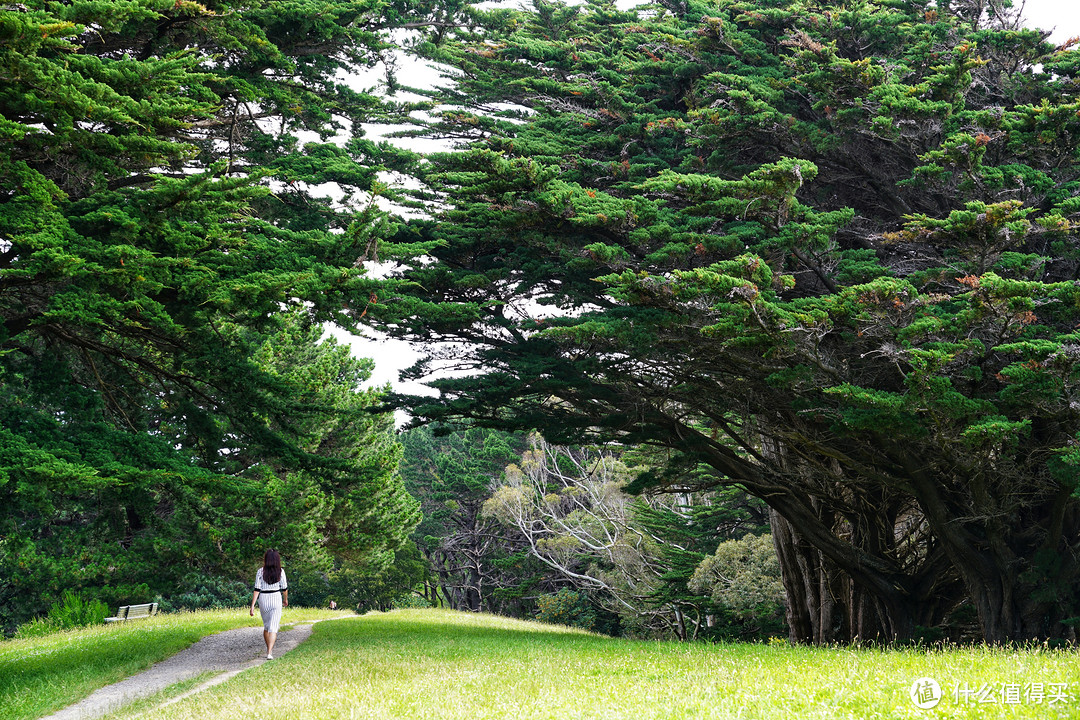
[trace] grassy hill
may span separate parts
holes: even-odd
[[[1021,650],[970,648],[945,651],[814,648],[737,644],[714,645],[647,642],[612,639],[563,628],[488,616],[430,610],[397,612],[319,623],[311,639],[289,654],[163,709],[147,701],[115,718],[122,720],[135,717],[202,720],[296,718],[428,718],[472,720],[487,718],[571,719],[590,718],[763,718],[1080,717],[1080,659],[1075,651],[1053,651],[1037,647]],[[909,695],[914,680],[935,677],[944,696],[934,709],[919,709]],[[0,680],[6,649],[0,644]]]

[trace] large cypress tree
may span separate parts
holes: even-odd
[[[363,266],[387,223],[371,202],[378,172],[395,161],[360,134],[360,123],[392,114],[396,108],[350,87],[341,79],[376,64],[385,48],[382,29],[403,21],[408,6],[370,2],[105,0],[71,3],[39,1],[6,5],[0,12],[0,529],[0,602],[6,627],[41,609],[63,588],[87,588],[110,601],[136,601],[167,588],[185,569],[243,575],[264,548],[253,540],[280,541],[286,554],[316,556],[323,550],[384,558],[417,519],[391,467],[399,457],[386,422],[354,419],[372,397],[353,397],[359,371],[330,351],[313,347],[318,331],[282,336],[282,311],[301,307],[310,321],[349,321],[339,310],[349,299],[371,297]],[[319,381],[284,370],[262,355],[280,351],[333,372]],[[337,183],[345,199],[335,204],[311,191],[327,181]],[[345,129],[354,136],[347,144],[329,141]],[[419,22],[445,10],[420,7]]]
[[[910,637],[918,626],[942,626],[971,602],[986,641],[1067,636],[1080,611],[1080,505],[1078,486],[1080,270],[1077,243],[1080,54],[1020,25],[1007,3],[719,1],[669,0],[624,13],[601,1],[573,7],[537,0],[528,11],[490,11],[480,28],[426,48],[429,56],[455,68],[445,110],[419,132],[458,139],[459,150],[435,156],[417,170],[439,202],[437,220],[413,222],[397,239],[439,243],[403,273],[420,290],[399,294],[383,327],[408,338],[466,343],[474,375],[436,381],[442,398],[412,401],[422,415],[541,430],[551,442],[616,441],[670,447],[668,472],[641,479],[640,486],[672,484],[692,470],[698,485],[736,485],[768,502],[788,596],[792,638],[817,642]]]

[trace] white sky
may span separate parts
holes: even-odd
[[[420,354],[403,341],[389,339],[359,338],[343,332],[333,333],[340,341],[349,343],[357,355],[371,357],[375,359],[375,371],[368,385],[382,385],[389,382],[397,389],[409,392],[422,393],[431,391],[419,383],[400,384],[397,377],[398,371],[414,363]],[[1022,7],[1028,26],[1053,30],[1050,41],[1060,43],[1080,35],[1080,0],[1029,0],[1025,3],[1020,0],[1014,0],[1014,7]],[[434,82],[438,77],[426,67],[410,68],[402,61],[399,72],[399,81],[414,86]],[[417,70],[431,80],[424,81],[418,78]],[[637,4],[628,0],[621,0],[619,4]]]
[[[1080,35],[1080,3],[1075,0],[1030,0],[1023,4],[1014,0],[1014,6],[1023,8],[1023,14],[1028,20],[1028,26],[1055,30],[1050,40],[1061,43],[1072,37]]]

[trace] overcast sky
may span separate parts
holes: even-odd
[[[1054,33],[1050,38],[1056,42],[1063,42],[1071,37],[1080,36],[1080,3],[1075,0],[1028,0],[1026,4],[1022,4],[1024,16],[1028,19],[1029,26],[1045,29],[1053,29]],[[1015,6],[1021,7],[1020,2],[1015,2]]]
[[[1072,37],[1080,37],[1080,0],[1030,0],[1022,4],[1020,0],[1014,0],[1014,7],[1022,7],[1029,27],[1053,30],[1050,40],[1061,44]],[[343,333],[334,333],[342,340],[351,344],[358,355],[372,357],[376,360],[375,373],[369,384],[382,385],[388,382],[398,385],[397,371],[415,362],[418,356],[406,343],[399,341],[354,338]],[[398,386],[411,392],[423,392],[423,387],[417,383],[411,383],[406,387]],[[402,76],[401,80],[408,84],[415,84],[416,80]]]

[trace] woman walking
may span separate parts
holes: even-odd
[[[288,606],[288,596],[286,576],[281,566],[281,556],[275,549],[269,549],[264,556],[264,566],[257,571],[249,615],[253,616],[256,602],[258,602],[264,626],[264,638],[267,648],[267,659],[273,659],[273,649],[279,628],[283,606]]]

